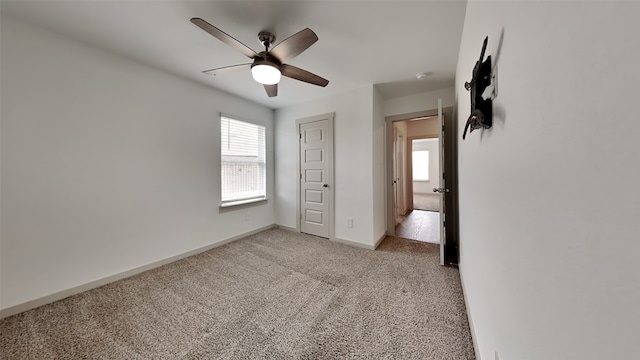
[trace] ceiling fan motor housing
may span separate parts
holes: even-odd
[[[258,37],[260,41],[263,45],[268,52],[269,47],[275,42],[275,36],[273,33],[266,31],[261,31],[258,35]]]
[[[267,65],[272,66],[278,69],[280,69],[281,63],[279,60],[265,51],[264,51],[260,53],[259,53],[257,57],[254,58],[254,61],[251,67],[253,67],[257,65]]]

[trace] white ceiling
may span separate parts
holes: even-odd
[[[374,83],[386,99],[433,90],[453,85],[456,63],[467,1],[163,1],[2,1],[0,11],[5,15],[29,22],[191,80],[234,94],[275,109],[343,92]],[[262,86],[253,80],[249,71],[212,77],[202,74],[202,70],[250,62],[247,58],[189,22],[191,17],[200,17],[257,51],[262,50],[256,34],[263,29],[276,34],[276,43],[309,26],[319,36],[319,41],[288,63],[329,79],[329,86],[323,88],[286,78],[280,81],[278,97],[268,98]],[[424,80],[417,80],[415,75],[421,72],[433,72]]]

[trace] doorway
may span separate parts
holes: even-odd
[[[440,142],[438,138],[438,117],[427,117],[418,119],[399,121],[393,124],[397,139],[394,148],[394,169],[396,169],[396,211],[397,215],[395,231],[396,236],[414,240],[440,244],[440,197],[432,192],[432,188],[440,188],[439,152]],[[408,140],[405,144],[402,140],[405,134]]]
[[[441,207],[439,195],[433,192],[433,188],[440,188],[440,176],[439,172],[440,154],[440,141],[438,137],[424,136],[411,137],[408,152],[410,156],[408,163],[411,167],[410,173],[412,189],[413,209],[418,210],[434,212],[440,212]],[[431,121],[429,120],[420,120],[423,121]]]
[[[439,118],[438,122],[433,122],[431,130],[426,138],[440,138],[439,150],[441,183],[439,188],[433,186],[429,188],[436,188],[441,201],[441,212],[430,211],[427,215],[438,218],[440,229],[439,233],[432,219],[416,221],[421,223],[422,228],[427,229],[432,233],[428,235],[431,239],[440,237],[441,265],[456,265],[458,261],[458,222],[457,171],[457,126],[453,112],[453,107],[442,108],[439,100],[439,108],[435,109],[390,116],[386,116],[386,167],[387,171],[386,194],[386,233],[390,236],[396,236],[395,195],[397,190],[394,181],[398,180],[393,171],[396,167],[394,162],[395,136],[394,128],[395,124],[407,134],[404,124],[429,118]],[[413,190],[408,188],[414,185],[406,176],[404,184],[405,192],[412,195],[404,197],[408,209],[414,209]],[[406,145],[412,143],[412,136],[406,135],[405,140]],[[407,156],[414,155],[405,150]],[[412,168],[411,165],[404,168]]]

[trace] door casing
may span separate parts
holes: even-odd
[[[413,209],[414,205],[413,200],[413,195],[414,191],[413,186],[413,171],[412,164],[413,158],[412,154],[413,148],[412,144],[413,140],[424,139],[438,139],[438,136],[434,135],[421,135],[419,136],[414,136],[408,137],[407,146],[407,166],[408,164],[407,173],[407,178],[411,180],[407,182],[406,192],[410,195],[406,196],[409,201],[407,205],[409,209]]]

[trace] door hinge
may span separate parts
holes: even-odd
[[[302,133],[299,133],[299,138],[302,139]]]
[[[300,174],[300,179],[302,179],[302,174]]]

